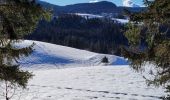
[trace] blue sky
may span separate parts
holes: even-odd
[[[87,3],[94,0],[41,0],[41,1],[46,1],[46,2],[52,3],[52,4],[61,5],[63,6],[63,5],[75,4],[75,3]],[[116,5],[121,6],[124,4],[122,2],[123,2],[123,0],[105,0],[105,1],[109,1],[115,3]],[[143,0],[130,0],[133,1],[136,4],[141,6],[144,6],[142,5],[144,3],[142,2]],[[98,0],[101,1],[101,0]],[[102,1],[103,1],[103,0]]]

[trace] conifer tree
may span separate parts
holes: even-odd
[[[103,57],[101,62],[107,64],[109,63],[109,61],[107,57],[105,55],[104,59]]]
[[[170,0],[153,0],[155,1],[144,0],[144,4],[145,3],[147,7],[146,11],[137,13],[126,12],[130,17],[131,22],[130,23],[127,28],[128,29],[126,33],[125,34],[128,39],[129,43],[129,48],[124,48],[122,49],[123,55],[127,58],[128,58],[131,63],[131,65],[135,70],[140,71],[143,67],[147,63],[151,64],[155,66],[156,72],[150,74],[152,74],[154,78],[152,80],[150,79],[146,79],[148,80],[148,84],[153,84],[158,86],[162,85],[166,85],[168,90],[169,89],[170,81]],[[146,45],[141,45],[143,43]]]
[[[39,20],[43,18],[45,19],[49,19],[50,17],[48,12],[35,2],[35,0],[0,0],[0,83],[5,83],[5,89],[3,94],[6,99],[7,100],[11,99],[13,95],[9,94],[10,89],[14,89],[14,87],[19,87],[26,88],[28,81],[32,76],[32,74],[27,71],[24,71],[19,68],[19,63],[18,65],[17,61],[21,56],[27,56],[33,51],[32,49],[33,45],[23,48],[19,48],[15,47],[15,43],[20,41],[24,35],[32,32],[35,28]]]

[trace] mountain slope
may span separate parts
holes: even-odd
[[[53,10],[54,15],[58,15],[64,13],[82,13],[97,14],[110,14],[108,15],[112,14],[110,15],[115,16],[119,14],[120,16],[120,14],[123,15],[124,8],[125,9],[127,9],[132,11],[136,11],[138,12],[144,10],[142,9],[146,9],[142,7],[119,7],[114,4],[114,3],[106,1],[104,1],[93,3],[82,3],[70,5],[62,6],[54,5],[46,2],[40,1],[37,2],[40,3],[43,7],[48,8],[54,9]]]
[[[102,58],[106,56],[109,60],[109,63],[113,65],[123,65],[127,64],[126,60],[123,59],[123,58],[112,55],[107,55],[95,53],[83,50],[76,49],[68,47],[58,45],[47,43],[35,41],[24,40],[26,41],[24,41],[18,44],[14,44],[17,46],[21,45],[20,46],[22,47],[31,45],[34,42],[35,44],[34,48],[34,52],[28,57],[21,59],[23,60],[18,62],[24,66],[27,66],[39,64],[46,64],[60,66],[60,65],[71,66],[87,66],[96,65],[100,65],[101,63]]]
[[[65,6],[65,10],[69,12],[76,13],[76,12],[79,13],[91,13],[95,14],[102,13],[118,13],[119,11],[120,10],[116,8],[118,7],[114,4],[110,2],[104,1],[100,2],[94,3],[85,3],[70,5]]]
[[[34,47],[35,50],[32,55],[24,59],[26,60],[21,62],[21,64],[24,65],[24,62],[27,61],[27,66],[31,64],[32,69],[28,67],[25,69],[25,67],[22,69],[26,70],[31,71],[35,76],[29,81],[27,89],[25,90],[16,89],[15,93],[20,95],[14,95],[12,99],[15,100],[21,99],[22,100],[35,100],[33,99],[40,100],[120,100],[161,100],[161,96],[165,95],[163,87],[156,88],[152,86],[148,87],[145,82],[145,80],[142,75],[131,70],[131,69],[128,65],[120,66],[116,65],[112,66],[94,66],[88,67],[88,63],[95,64],[94,60],[98,63],[102,56],[107,56],[111,62],[115,63],[121,61],[126,61],[122,58],[110,55],[105,55],[72,48],[51,44],[42,42],[34,41],[30,41],[26,40],[21,43],[14,44],[19,48],[27,46],[35,42],[36,44]],[[63,68],[66,66],[64,65],[57,66],[61,63],[67,64],[71,62],[64,61],[67,60],[72,61],[72,68]],[[0,100],[4,100],[3,94],[3,90],[4,89],[0,88]],[[78,64],[79,61],[84,61],[87,63],[82,63],[75,67],[75,64]],[[56,68],[50,68],[54,66]],[[82,67],[79,66],[82,65]]]

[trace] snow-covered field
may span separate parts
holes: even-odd
[[[24,61],[20,62],[24,67],[22,69],[32,71],[35,76],[30,80],[28,85],[28,89],[23,91],[16,91],[17,95],[14,96],[14,100],[26,100],[159,100],[161,96],[165,95],[163,88],[149,87],[145,84],[145,80],[143,78],[141,74],[136,73],[128,66],[126,61],[123,58],[111,55],[107,55],[99,54],[83,50],[81,50],[52,44],[34,41],[36,44],[34,47],[35,50],[32,55],[24,59]],[[103,66],[100,62],[105,55],[109,58],[110,64],[109,66]],[[30,45],[33,41],[25,41],[19,45],[23,45],[21,47]],[[0,100],[4,100],[1,96]]]

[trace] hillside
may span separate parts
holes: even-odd
[[[116,13],[120,12],[116,5],[110,2],[104,1],[100,2],[94,3],[85,3],[70,5],[68,5],[63,8],[64,10],[69,12],[76,13],[76,12],[79,13],[91,13],[95,14],[104,13]]]
[[[18,89],[14,92],[20,95],[14,95],[13,100],[19,100],[17,99],[26,100],[97,100],[133,100],[160,100],[161,96],[165,95],[164,91],[162,87],[158,88],[152,86],[148,87],[146,84],[144,79],[141,74],[138,74],[131,70],[128,65],[124,65],[126,61],[122,58],[116,56],[110,55],[105,55],[77,49],[42,42],[34,41],[30,41],[26,40],[21,43],[14,44],[19,48],[27,46],[35,42],[34,50],[33,54],[24,60],[25,61],[20,62],[22,66],[22,69],[30,71],[34,74],[34,78],[30,80],[28,84],[28,89],[24,90],[25,91]],[[109,66],[103,66],[100,61],[103,56],[107,56],[109,58],[110,64]],[[0,100],[4,100],[3,99],[0,92]],[[0,91],[3,91],[2,88],[0,88]]]
[[[115,4],[111,2],[105,1],[94,3],[83,3],[70,5],[62,6],[55,5],[40,1],[38,2],[45,8],[53,9],[52,10],[54,15],[53,19],[49,22],[43,20],[39,22],[38,26],[37,27],[34,32],[26,36],[25,39],[32,40],[42,41],[66,46],[75,48],[88,50],[94,52],[108,54],[112,54],[120,56],[120,46],[128,46],[127,38],[124,36],[124,32],[126,28],[125,24],[129,22],[125,16],[123,12],[124,8],[126,8],[130,10],[139,11],[143,8],[137,7],[119,7],[115,5]]]
[[[123,58],[112,55],[107,55],[95,53],[83,50],[76,49],[68,47],[58,45],[47,43],[35,41],[31,41],[26,40],[21,43],[19,43],[21,47],[22,46],[28,46],[32,44],[34,42],[35,44],[34,48],[34,52],[28,57],[25,58],[18,62],[23,66],[25,66],[25,67],[39,64],[42,65],[46,64],[47,65],[55,65],[56,67],[59,66],[59,67],[62,66],[68,67],[69,66],[88,66],[101,65],[101,61],[104,56],[108,57],[110,66],[111,65],[123,65],[127,64],[126,60],[123,59]],[[16,45],[18,45],[17,43]]]
[[[73,14],[65,14],[61,15],[49,22],[43,20],[39,22],[39,23],[36,29],[33,33],[26,36],[24,39],[41,41],[55,44],[62,45],[75,48],[92,51],[93,52],[108,54],[120,55],[120,45],[127,46],[128,44],[127,40],[123,33],[125,28],[124,24],[122,24],[123,20],[114,19],[112,20],[96,18],[99,16],[88,14],[83,14],[77,13],[77,15]],[[85,17],[89,16],[88,17],[88,18]],[[129,21],[124,22],[125,23]]]
[[[124,10],[124,9],[128,9],[128,10],[137,12],[142,11],[147,8],[139,7],[121,7],[117,6],[113,3],[112,2],[104,1],[93,3],[82,3],[69,5],[63,6],[54,5],[46,2],[40,1],[37,2],[40,3],[43,7],[52,9],[54,15],[58,15],[64,13],[80,13],[97,14],[106,16],[110,16],[115,17],[125,15],[123,14]]]

